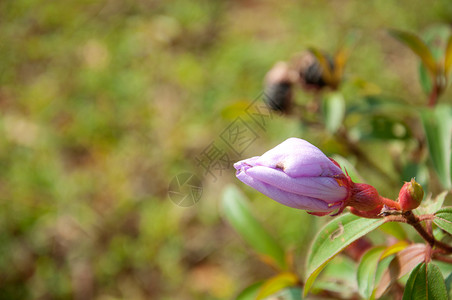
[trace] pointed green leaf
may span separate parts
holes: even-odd
[[[289,288],[286,288],[275,294],[270,297],[266,298],[268,300],[276,300],[274,299],[281,300],[302,300],[302,289],[298,287],[293,287]]]
[[[313,285],[310,292],[316,296],[325,292],[330,293],[335,295],[337,299],[351,299],[356,293],[356,262],[344,255],[340,255],[335,258],[334,262],[327,264]],[[336,267],[337,264],[343,264],[339,267]],[[306,298],[311,299],[308,295]],[[344,273],[340,273],[343,269]]]
[[[449,298],[450,299],[452,299],[452,273],[450,273],[445,280],[446,287]]]
[[[449,190],[452,186],[451,181],[451,152],[452,130],[452,107],[445,105],[438,105],[433,109],[424,110],[421,115],[424,128],[427,139],[430,156],[433,163],[434,167],[443,186],[445,188]]]
[[[452,66],[452,35],[450,35],[448,40],[445,53],[445,57],[444,68],[446,77],[448,76]]]
[[[315,279],[328,262],[332,260],[337,254],[354,241],[380,226],[384,223],[384,219],[366,219],[350,214],[343,214],[330,222],[323,227],[314,240],[307,259],[306,268],[307,279],[304,289],[304,294],[306,295],[311,287]]]
[[[401,241],[388,247],[381,246],[372,248],[365,253],[361,259],[358,269],[357,276],[358,288],[360,295],[366,299],[373,299],[375,291],[374,287],[380,280],[383,274],[383,270],[386,270],[392,260],[391,256],[407,248],[410,245],[405,241]]]
[[[437,65],[431,52],[427,45],[417,36],[411,33],[397,30],[390,30],[389,32],[393,37],[397,39],[408,47],[418,56],[434,78],[436,77],[437,69]]]
[[[444,59],[447,42],[450,35],[451,31],[450,25],[446,24],[442,24],[438,23],[438,24],[430,26],[424,30],[422,30],[422,35],[420,36],[423,41],[427,44],[433,56],[437,62]]]
[[[253,215],[249,206],[246,198],[240,190],[232,184],[231,186],[226,187],[223,194],[223,210],[225,218],[229,221],[234,228],[242,237],[246,241],[253,247],[256,252],[262,256],[264,260],[268,260],[277,267],[283,270],[287,269],[287,265],[284,251],[280,245],[276,241],[264,228],[260,223]]]
[[[261,281],[254,283],[243,290],[236,298],[236,300],[255,300],[258,294],[259,290],[264,283],[264,281]]]
[[[284,272],[286,273],[281,273],[271,278],[264,283],[259,290],[256,300],[261,300],[276,293],[281,290],[286,289],[284,288],[295,286],[299,280],[295,274],[288,272]]]
[[[393,236],[399,240],[403,240],[407,239],[407,235],[405,231],[401,225],[399,224],[401,223],[394,222],[390,222],[382,225],[379,229],[380,230],[384,232]]]
[[[427,198],[422,201],[420,206],[415,210],[415,213],[419,215],[426,214],[433,214],[435,213],[441,208],[448,193],[448,191],[444,191],[438,195],[434,198],[432,198],[430,194]]]
[[[343,97],[341,93],[335,92],[336,93],[331,93],[327,95],[323,101],[323,111],[322,109],[325,125],[328,131],[333,134],[339,129],[342,124],[345,114],[345,102]]]
[[[411,245],[407,243],[409,242],[404,241],[400,241],[386,248],[382,254],[380,260],[381,260],[392,255],[397,253],[407,248],[407,247]]]
[[[387,256],[389,257],[382,258],[377,267],[376,272],[374,284],[375,286],[374,290],[370,299],[374,299],[376,298],[375,295],[382,279],[387,269],[389,268],[390,264],[394,258],[394,256]]]
[[[356,291],[356,273],[357,269],[356,262],[347,256],[343,255],[335,256],[334,262],[327,264],[318,277],[313,285],[311,289],[312,293],[315,294],[324,290],[338,294],[338,298],[345,299],[349,299],[352,295],[351,290]]]
[[[419,263],[412,271],[408,280],[405,287],[403,298],[403,300],[408,300],[412,299],[412,292],[414,288],[414,285],[416,281],[416,279],[419,274],[420,269],[423,264],[424,266],[424,263]]]
[[[383,252],[385,250],[384,246],[370,248],[362,257],[359,264],[357,274],[358,289],[359,293],[363,298],[368,299],[370,298],[373,292],[377,267],[378,263]]]
[[[420,84],[423,91],[426,95],[430,95],[433,86],[432,83],[432,78],[428,72],[428,71],[423,63],[419,63],[419,67],[418,72]]]
[[[452,207],[446,207],[439,210],[435,213],[435,218],[433,221],[436,225],[450,234],[452,234]]]
[[[435,264],[431,263],[427,264],[421,263],[412,271],[406,285],[403,297],[403,300],[441,300],[448,299],[445,281],[439,269]]]
[[[378,298],[382,296],[390,285],[398,279],[407,274],[413,269],[421,262],[424,261],[425,257],[426,245],[424,244],[414,244],[409,246],[397,253],[390,263],[388,268],[384,272],[375,289],[374,292],[375,297]]]

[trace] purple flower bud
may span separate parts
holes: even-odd
[[[349,196],[350,184],[349,178],[342,172],[341,168],[326,156],[316,147],[306,141],[296,138],[290,138],[261,156],[254,157],[237,162],[234,166],[237,171],[236,175],[238,179],[262,193],[280,203],[290,207],[307,210],[314,214],[323,215],[330,213],[338,209],[342,211]]]

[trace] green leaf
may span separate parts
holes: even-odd
[[[302,289],[298,287],[292,287],[290,288],[286,288],[275,294],[270,297],[269,297],[265,299],[272,300],[276,300],[274,299],[283,300],[301,300],[302,298]]]
[[[403,300],[441,300],[448,299],[446,285],[443,277],[439,269],[435,264],[431,263],[425,264],[426,263],[421,263],[412,271],[406,285],[403,297]]]
[[[380,260],[381,260],[392,255],[397,253],[407,248],[410,244],[407,243],[409,242],[404,241],[400,241],[387,247],[382,254]]]
[[[448,193],[448,191],[444,191],[438,195],[434,198],[431,197],[431,195],[422,201],[420,206],[415,210],[416,215],[429,214],[433,214],[437,212],[442,206],[444,202],[445,198]]]
[[[323,227],[314,240],[309,252],[306,265],[307,280],[304,289],[304,296],[308,293],[315,279],[328,262],[332,260],[337,254],[354,241],[368,233],[384,223],[384,219],[366,219],[350,214],[343,214],[330,222]]]
[[[447,83],[447,79],[450,69],[450,65],[446,71],[446,66],[448,63],[448,51],[452,51],[452,49],[447,49],[449,45],[447,44],[449,43],[452,31],[449,25],[445,24],[436,24],[438,25],[430,26],[427,30],[423,30],[422,38],[428,46],[436,62],[438,62],[437,67],[437,75],[435,79],[437,85],[442,91]]]
[[[419,66],[418,72],[420,84],[424,93],[427,95],[430,95],[433,86],[432,83],[432,78],[429,74],[427,69],[426,69],[424,64],[420,63]]]
[[[356,290],[356,276],[357,266],[355,261],[344,255],[335,256],[334,262],[327,264],[312,286],[311,291],[313,294],[317,294],[323,291],[328,291],[337,294],[337,298],[346,299],[350,299]]]
[[[375,281],[375,277],[378,263],[382,254],[385,249],[385,246],[370,248],[362,257],[359,264],[357,272],[358,291],[361,296],[366,299],[368,299],[372,296]]]
[[[428,144],[430,155],[435,169],[444,188],[449,190],[452,186],[451,181],[451,151],[452,129],[452,107],[445,105],[437,105],[433,110],[429,109],[422,112],[421,116]]]
[[[274,294],[283,289],[297,285],[298,280],[297,276],[293,273],[289,272],[284,272],[286,273],[281,273],[273,277],[268,280],[262,285],[256,298],[258,300],[264,299],[269,296]]]
[[[386,270],[392,260],[391,256],[407,248],[410,245],[405,241],[401,241],[388,247],[381,246],[372,248],[365,253],[361,259],[358,269],[357,275],[358,289],[361,296],[366,299],[373,299],[375,290],[374,287],[377,282],[379,282],[383,274],[383,270]]]
[[[407,239],[407,236],[405,231],[401,225],[399,224],[401,223],[394,222],[390,222],[382,225],[379,229],[380,230],[384,232],[393,236],[399,240],[403,240]]]
[[[437,69],[437,65],[433,56],[430,50],[426,44],[417,36],[411,33],[397,30],[389,30],[389,32],[393,37],[397,39],[408,47],[418,56],[434,78],[436,77]]]
[[[425,257],[426,245],[424,244],[414,244],[407,247],[396,254],[394,259],[392,259],[390,263],[388,268],[386,268],[377,285],[374,292],[376,298],[381,297],[387,289],[392,283],[406,274],[407,274],[421,262],[424,261]]]
[[[398,119],[394,117],[390,117],[381,115],[371,116],[364,120],[366,122],[361,130],[362,139],[375,139],[388,140],[407,139],[410,137],[411,133],[408,127]]]
[[[445,57],[444,68],[446,77],[448,76],[452,66],[452,35],[450,35],[448,40],[445,53]]]
[[[434,57],[435,61],[440,62],[438,61],[444,60],[447,43],[448,39],[450,35],[451,31],[450,25],[438,23],[438,24],[430,26],[422,31],[421,39],[426,43],[432,53],[433,57]]]
[[[287,269],[287,264],[284,251],[280,245],[276,241],[264,228],[253,215],[248,205],[248,201],[238,188],[231,184],[230,186],[226,187],[223,194],[223,210],[225,218],[229,221],[234,228],[254,249],[259,255],[260,253],[262,259],[273,264],[283,270]]]
[[[420,263],[413,269],[407,282],[405,288],[403,298],[403,300],[408,300],[413,298],[411,298],[412,294],[412,290],[414,289],[414,285],[416,280],[417,275],[418,276],[421,266],[425,264],[424,263]]]
[[[443,276],[443,277],[447,278],[452,272],[452,264],[449,264],[451,263],[435,260],[434,261],[435,265],[439,268]],[[447,286],[447,283],[446,284]]]
[[[375,286],[371,299],[374,299],[382,278],[385,274],[390,265],[390,264],[394,258],[394,255],[390,256],[382,258],[381,259],[377,267],[376,272],[374,284]]]
[[[450,273],[445,280],[446,287],[449,298],[450,299],[452,299],[452,273]]]
[[[432,231],[433,236],[435,239],[440,241],[444,239],[445,238],[450,236],[450,234],[449,234],[439,227],[437,226],[435,226]]]
[[[385,96],[378,95],[369,95],[359,99],[359,101],[347,105],[347,115],[353,114],[362,117],[385,115],[390,116],[394,116],[396,117],[402,115],[414,115],[418,112],[412,106],[408,106],[404,103],[399,100]]]
[[[226,120],[231,121],[235,120],[237,117],[245,115],[242,113],[250,106],[250,102],[242,100],[241,100],[234,102],[226,106],[221,110],[221,114],[222,118]]]
[[[342,94],[338,92],[334,92],[336,93],[331,93],[327,95],[323,100],[323,111],[322,109],[325,125],[328,131],[333,134],[339,129],[342,124],[345,114],[345,102]]]
[[[439,210],[435,213],[435,218],[433,221],[436,225],[450,234],[452,234],[452,207],[446,207]]]
[[[255,300],[258,294],[259,290],[264,283],[264,281],[258,281],[260,282],[256,282],[244,289],[236,298],[236,300]]]

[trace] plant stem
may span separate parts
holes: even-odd
[[[438,252],[434,252],[432,256],[433,258],[433,259],[437,260],[451,264],[452,264],[452,257],[444,256],[438,254]]]
[[[445,252],[446,253],[452,253],[452,246],[446,244],[436,240],[432,234],[426,231],[424,227],[420,224],[420,219],[411,212],[413,211],[405,211],[407,212],[403,212],[402,216],[406,219],[406,223],[407,223],[414,227],[414,228],[423,238],[432,248],[435,246],[439,248]]]
[[[427,241],[429,245],[433,247],[435,245],[435,241],[434,237],[427,232],[424,228],[419,221],[419,219],[411,212],[413,211],[407,211],[402,214],[402,215],[407,221],[407,223],[414,227],[419,234]]]
[[[387,206],[396,210],[401,210],[400,205],[399,203],[393,200],[380,196],[380,199],[383,204]]]
[[[452,254],[452,246],[439,241],[435,239],[432,233],[427,232],[425,228],[421,224],[422,221],[431,221],[434,219],[434,215],[428,214],[419,216],[415,216],[411,211],[406,211],[399,215],[390,215],[385,217],[386,222],[397,222],[410,224],[432,248],[435,246],[438,248],[441,253],[448,254]]]
[[[426,262],[424,263],[429,263],[432,259],[432,251],[433,245],[428,244],[426,248],[424,261]],[[433,237],[434,242],[435,240],[433,235],[432,226],[432,222],[431,220],[427,220],[425,223],[426,227],[426,231],[429,235]]]

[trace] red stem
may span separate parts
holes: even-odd
[[[429,233],[421,224],[422,220],[423,221],[431,222],[436,216],[429,214],[419,216],[415,216],[411,211],[406,211],[399,215],[390,215],[385,217],[386,222],[397,222],[406,223],[414,227],[414,228],[421,236],[432,248],[437,247],[438,248],[437,252],[440,252],[444,254],[452,254],[452,246],[449,245],[435,239],[432,233]]]
[[[433,259],[445,262],[451,264],[452,264],[452,259],[451,257],[439,255],[438,252],[434,252],[432,256],[433,258]]]
[[[388,198],[387,198],[380,196],[380,199],[382,203],[390,208],[392,208],[396,210],[401,210],[400,204],[397,202]]]
[[[432,234],[425,230],[425,228],[421,225],[420,220],[419,218],[412,213],[412,211],[405,211],[407,212],[403,212],[402,216],[407,220],[407,223],[414,227],[418,232],[428,243],[432,248],[435,246],[439,248],[445,252],[446,253],[452,253],[452,246],[449,245],[436,240]],[[430,220],[427,220],[427,222],[431,222],[431,218]]]

